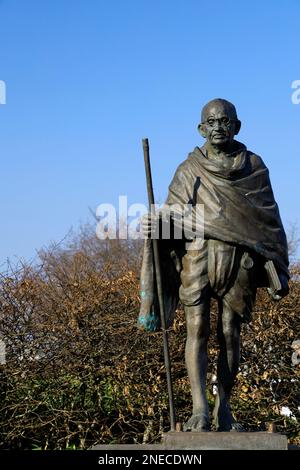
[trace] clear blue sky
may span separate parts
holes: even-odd
[[[269,0],[261,1],[216,0],[212,2],[197,0],[0,0],[0,79],[7,83],[7,105],[0,105],[0,149],[1,167],[0,194],[1,224],[0,265],[7,257],[33,259],[36,249],[63,238],[69,229],[89,219],[89,206],[94,209],[102,202],[115,203],[119,194],[127,194],[129,203],[146,201],[146,197],[141,138],[147,136],[150,141],[155,190],[157,198],[162,202],[166,195],[167,187],[177,166],[195,146],[203,142],[197,131],[201,107],[211,98],[222,97],[235,103],[243,125],[239,138],[249,148],[262,156],[270,171],[273,187],[284,223],[299,222],[300,175],[300,105],[291,104],[291,82],[300,78],[299,55],[300,33],[299,26],[300,0]]]

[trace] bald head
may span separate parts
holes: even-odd
[[[236,107],[233,104],[226,100],[218,98],[211,101],[204,106],[201,115],[201,122],[198,127],[198,129],[202,136],[206,139],[208,143],[214,147],[224,151],[226,150],[229,152],[235,135],[237,135],[240,129],[241,124],[237,117]]]
[[[211,112],[211,110],[218,110],[223,111],[233,120],[237,120],[237,114],[235,106],[230,102],[224,99],[218,98],[213,100],[212,100],[205,105],[202,110],[201,117],[201,121],[204,122],[206,121]]]

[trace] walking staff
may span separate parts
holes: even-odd
[[[158,244],[158,239],[152,239],[152,244],[153,254],[155,273],[157,292],[159,304],[161,322],[161,326],[163,334],[164,361],[166,370],[169,402],[170,422],[171,431],[175,431],[175,415],[173,399],[173,393],[171,373],[170,358],[168,340],[168,332],[166,326],[166,320],[164,308],[161,274]],[[155,216],[154,196],[151,171],[149,149],[149,143],[147,138],[142,140],[143,146],[145,167],[147,186],[149,210]]]

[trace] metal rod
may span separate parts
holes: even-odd
[[[162,285],[161,271],[158,244],[158,239],[152,239],[152,243],[154,259],[154,264],[159,305],[162,330],[163,334],[163,340],[164,360],[167,378],[168,393],[169,401],[170,423],[171,431],[175,431],[175,415],[172,383],[170,359],[168,339],[168,332],[166,326],[166,320],[164,308]],[[147,138],[142,140],[143,146],[145,167],[147,186],[149,209],[155,215],[154,197],[150,161],[149,148],[149,143]]]

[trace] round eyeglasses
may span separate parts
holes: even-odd
[[[229,126],[232,122],[236,122],[236,120],[234,120],[224,116],[225,117],[219,118],[210,118],[203,123],[203,124],[207,124],[211,127],[215,127],[218,125],[222,126],[223,127],[229,127]]]

